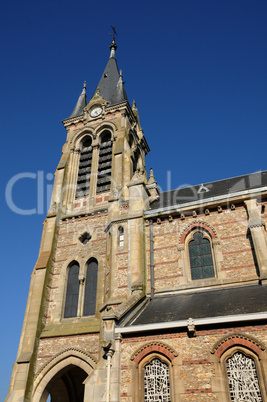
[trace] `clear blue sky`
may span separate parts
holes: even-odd
[[[167,188],[167,171],[171,172],[171,188],[186,184],[198,184],[267,169],[266,151],[267,147],[267,0],[223,0],[123,1],[48,0],[44,1],[15,1],[2,3],[0,7],[1,57],[1,73],[0,78],[2,155],[1,160],[2,262],[1,271],[1,313],[2,323],[1,338],[0,401],[6,396],[12,368],[16,355],[24,313],[31,273],[37,258],[43,222],[47,205],[45,199],[51,185],[51,174],[55,171],[65,139],[65,131],[61,121],[71,114],[86,79],[89,98],[95,89],[109,57],[110,25],[115,25],[118,33],[116,54],[119,67],[123,70],[126,91],[130,102],[135,99],[139,112],[142,126],[151,151],[147,158],[147,168],[153,167],[155,176],[162,190]],[[14,176],[26,172],[30,177],[18,181],[13,187],[12,200],[21,209],[38,209],[37,213],[22,215],[12,211],[5,201],[5,188]],[[43,200],[37,200],[36,175],[38,171],[44,182]]]

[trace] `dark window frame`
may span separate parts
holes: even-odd
[[[76,261],[73,261],[69,266],[67,270],[67,281],[65,301],[64,310],[64,318],[70,318],[77,317],[78,310],[79,294],[80,290],[79,275],[80,266],[79,265]]]
[[[205,230],[196,227],[195,229],[191,231],[189,240],[187,244],[190,268],[191,279],[192,281],[199,280],[204,280],[208,279],[215,278],[215,267],[213,253],[212,249],[211,238]]]

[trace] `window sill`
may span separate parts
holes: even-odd
[[[89,333],[100,333],[100,320],[94,317],[86,317],[78,318],[76,317],[74,318],[63,319],[61,323],[53,325],[49,325],[44,328],[41,334],[40,338],[45,338],[61,336],[70,335],[75,335]]]

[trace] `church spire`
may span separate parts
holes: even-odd
[[[83,88],[83,89],[79,97],[75,107],[72,113],[69,117],[70,118],[79,116],[83,114],[83,110],[84,108],[87,104],[86,86],[86,81],[84,81]]]
[[[117,34],[114,27],[112,27],[113,31],[113,38],[111,43],[109,47],[110,49],[110,55],[105,69],[94,93],[94,96],[99,88],[99,94],[108,102],[109,106],[121,103],[127,100],[127,96],[124,88],[124,84],[122,80],[122,74],[123,73],[119,72],[115,55],[115,52],[117,48],[116,39]]]

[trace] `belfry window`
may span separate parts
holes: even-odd
[[[97,281],[98,268],[98,265],[97,260],[93,259],[88,262],[86,273],[84,302],[83,315],[84,316],[95,315],[96,303]]]
[[[149,402],[160,401],[169,402],[171,401],[170,396],[170,390],[169,369],[168,365],[157,358],[155,358],[149,363],[144,367],[144,398],[145,402]]]
[[[103,135],[100,147],[99,156],[98,174],[97,181],[97,188],[96,192],[98,193],[110,190],[111,180],[112,157],[112,147],[111,134],[108,132]]]
[[[226,365],[228,378],[230,391],[230,401],[247,401],[260,402],[263,400],[261,394],[259,382],[256,367],[255,361],[251,358],[240,352],[238,352],[226,360]]]
[[[196,280],[208,278],[211,278],[215,276],[211,246],[209,237],[205,232],[197,231],[193,233],[193,238],[189,242],[188,246],[190,263],[191,275],[192,280]]]
[[[79,292],[79,265],[77,262],[73,262],[68,269],[67,289],[66,294],[65,307],[64,314],[64,318],[76,317],[77,315],[78,306]]]
[[[86,196],[89,194],[90,178],[91,174],[92,156],[92,145],[91,147],[92,142],[91,137],[86,137],[82,144],[82,148],[81,149],[79,166],[77,183],[76,192],[76,198],[78,198]]]

